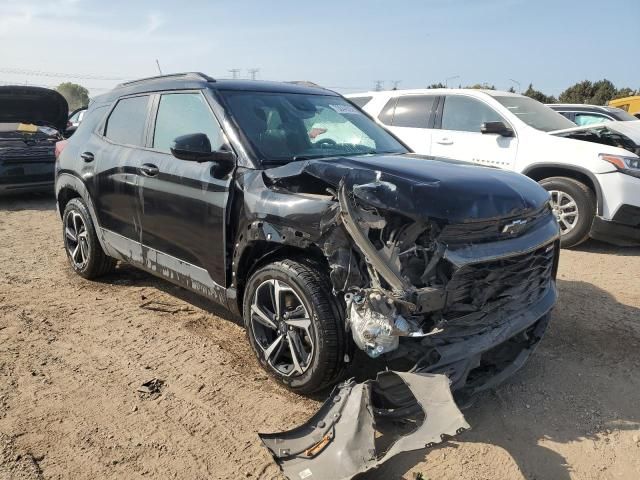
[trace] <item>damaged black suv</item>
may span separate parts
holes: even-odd
[[[419,372],[447,373],[453,389],[473,393],[500,381],[521,366],[543,334],[557,297],[555,280],[558,258],[559,228],[549,206],[548,195],[536,182],[516,173],[414,154],[353,104],[336,93],[318,87],[289,83],[218,80],[194,72],[140,80],[123,84],[91,102],[84,120],[61,154],[56,167],[56,195],[63,226],[64,245],[73,270],[88,279],[111,271],[120,259],[216,301],[243,318],[250,342],[264,368],[292,389],[306,394],[334,382],[353,359],[356,347],[372,357],[382,356]]]

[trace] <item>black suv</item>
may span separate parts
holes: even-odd
[[[64,244],[72,269],[87,279],[110,272],[119,259],[212,299],[243,318],[250,342],[264,368],[292,389],[306,394],[334,382],[353,359],[355,348],[420,371],[448,373],[454,388],[471,394],[494,384],[516,370],[540,340],[557,297],[555,282],[559,229],[549,206],[548,194],[532,180],[516,173],[415,154],[354,105],[336,93],[318,87],[288,83],[216,80],[200,73],[186,73],[124,83],[91,103],[84,119],[57,161],[56,194],[63,225]]]

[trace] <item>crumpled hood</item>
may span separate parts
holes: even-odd
[[[40,125],[50,125],[62,132],[66,127],[68,116],[68,104],[64,97],[57,91],[45,88],[28,86],[0,86],[0,123],[30,123]]]
[[[478,166],[468,163],[412,154],[385,154],[324,159],[295,162],[265,171],[265,176],[276,184],[286,178],[290,184],[294,177],[306,174],[317,178],[335,187],[342,181],[355,196],[367,203],[378,208],[395,211],[416,219],[435,218],[452,223],[462,223],[514,216],[541,209],[548,200],[548,193],[534,181],[521,174],[498,169]]]

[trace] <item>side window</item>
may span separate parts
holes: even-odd
[[[175,138],[186,134],[203,133],[207,135],[211,144],[212,150],[219,150],[224,142],[223,134],[208,104],[200,93],[174,93],[161,95],[156,119],[153,140],[153,148],[163,152],[170,153],[170,146]]]
[[[398,100],[396,96],[396,98],[391,98],[386,104],[378,116],[378,119],[383,123],[387,125],[392,125],[396,104]]]
[[[356,105],[361,108],[365,106],[372,98],[371,96],[366,96],[368,97],[353,97],[347,99]]]
[[[591,113],[576,113],[574,122],[579,126],[591,125],[603,123],[611,121],[611,119],[605,116],[597,114]]]
[[[113,142],[121,144],[137,146],[144,146],[145,138],[145,128],[147,113],[147,107],[149,95],[120,99],[106,122],[105,136]]]
[[[419,96],[411,95],[409,96],[403,96],[399,97],[398,102],[395,109],[395,113],[393,119],[393,127],[428,128],[428,122],[437,97],[433,95]]]
[[[502,117],[490,107],[482,102],[473,98],[465,96],[456,96],[452,95],[446,97],[442,115],[442,130],[448,130],[474,132],[480,132],[481,125],[486,122],[494,122],[501,121],[506,123]]]

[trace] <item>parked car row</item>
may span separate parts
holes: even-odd
[[[573,122],[546,106],[530,98],[512,93],[489,90],[449,89],[424,89],[364,93],[347,95],[350,100],[361,107],[417,153],[465,161],[519,172],[539,182],[550,193],[553,210],[562,230],[562,245],[568,247],[577,245],[590,237],[621,245],[639,244],[640,240],[640,160],[638,153],[640,122],[611,122],[604,128],[579,130]]]

